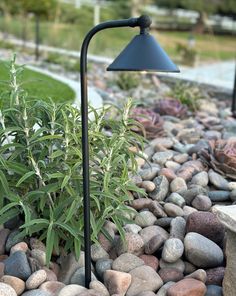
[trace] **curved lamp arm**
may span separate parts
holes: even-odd
[[[87,77],[87,53],[89,44],[93,36],[98,32],[102,30],[110,28],[125,27],[135,27],[139,26],[142,30],[148,29],[151,23],[151,19],[147,16],[142,16],[138,18],[133,18],[122,20],[118,20],[105,22],[98,25],[89,31],[84,40],[81,48],[80,65],[81,92],[81,107],[82,129],[82,144],[83,166],[83,193],[84,215],[84,241],[85,263],[85,285],[88,289],[91,279],[91,245],[90,214],[90,199],[89,176],[89,151],[88,128],[88,100]]]

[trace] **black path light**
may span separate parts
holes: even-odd
[[[233,91],[232,96],[232,104],[231,109],[233,117],[235,117],[236,119],[236,64],[235,66],[234,81]]]
[[[134,37],[128,45],[107,69],[109,71],[135,71],[168,72],[180,72],[174,63],[170,59],[163,49],[159,45],[153,37],[148,33],[151,23],[151,19],[147,16],[140,16],[142,17],[120,20],[108,21],[100,24],[91,29],[86,36],[82,44],[80,62],[81,88],[81,106],[82,128],[82,142],[83,164],[83,193],[84,215],[84,241],[85,263],[85,285],[88,289],[91,278],[91,240],[90,217],[90,199],[89,176],[89,151],[88,128],[88,98],[87,75],[87,52],[90,41],[95,34],[100,31],[105,29],[123,27],[140,27],[140,34]]]

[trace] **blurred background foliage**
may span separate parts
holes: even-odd
[[[86,33],[96,23],[112,19],[127,18],[145,13],[151,15],[153,20],[152,31],[168,53],[177,60],[190,65],[194,64],[196,59],[203,61],[226,60],[235,58],[236,36],[236,0],[230,0],[148,0],[72,0],[43,0],[39,1],[31,0],[0,0],[0,30],[3,34],[1,45],[8,40],[10,35],[26,41],[35,39],[35,20],[37,15],[40,19],[40,43],[71,50],[80,50],[81,44]],[[115,56],[138,31],[130,28],[123,30],[110,30],[102,32],[103,38],[95,36],[91,44],[90,52],[106,56]],[[191,56],[192,60],[188,61]]]

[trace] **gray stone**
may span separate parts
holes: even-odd
[[[112,265],[112,269],[115,270],[123,272],[128,272],[137,267],[144,265],[144,261],[138,257],[132,254],[128,253],[123,253],[125,254],[122,254],[117,258],[113,261]]]
[[[156,220],[155,225],[157,225],[164,228],[168,228],[170,226],[171,222],[174,218],[172,217],[166,217],[158,219],[157,218],[157,222]]]
[[[92,244],[91,247],[91,259],[95,262],[100,259],[109,259],[109,254],[104,250],[100,244]]]
[[[166,151],[157,152],[153,155],[152,159],[154,163],[156,163],[160,165],[164,165],[168,160],[172,159],[174,155],[173,151],[166,150]]]
[[[76,260],[75,254],[73,253],[68,254],[68,255],[61,260],[61,264],[62,268],[60,268],[58,276],[58,280],[64,283],[64,284],[68,284],[70,283],[70,279],[71,277],[77,269],[84,266],[84,253],[85,252],[81,251],[79,260]]]
[[[168,202],[169,202],[173,203],[182,208],[185,204],[185,199],[179,194],[175,192],[174,192],[170,194],[166,200]]]
[[[223,296],[223,291],[221,286],[213,285],[208,285],[207,288],[206,294],[203,296]],[[227,295],[226,293],[225,295]]]
[[[167,268],[176,269],[177,269],[183,273],[185,269],[185,263],[180,259],[179,259],[176,261],[172,263],[167,262],[162,259],[161,259],[159,263],[161,269]]]
[[[212,208],[213,213],[215,213],[220,221],[222,223],[229,229],[233,232],[236,232],[236,205],[228,206],[221,206],[217,205]]]
[[[208,195],[211,200],[211,201],[216,202],[228,201],[230,198],[230,193],[229,191],[217,190],[215,191],[210,191]]]
[[[175,178],[170,184],[171,193],[172,192],[176,192],[180,190],[187,190],[187,186],[185,180],[183,178],[179,177]]]
[[[151,212],[158,218],[162,218],[167,217],[166,213],[164,212],[163,208],[159,203],[158,201],[154,200],[149,204],[149,206],[148,207]]]
[[[166,240],[162,251],[162,259],[167,262],[171,263],[175,262],[182,257],[184,250],[184,246],[181,240],[177,238],[171,238]]]
[[[80,267],[82,268],[77,269],[73,275],[72,276],[70,280],[70,284],[76,284],[81,286],[85,286],[85,267]],[[92,271],[91,274],[91,279],[93,280],[97,280],[95,275],[94,275]]]
[[[154,191],[150,193],[149,192],[149,197],[150,197],[155,200],[159,201],[163,201],[166,197],[168,193],[169,189],[169,183],[166,177],[164,176],[159,176],[155,178],[154,178],[153,182],[154,182],[156,187]]]
[[[172,147],[174,143],[173,142],[170,138],[162,137],[158,137],[151,141],[150,142],[149,144],[151,147],[158,148],[161,146],[168,149]]]
[[[110,270],[112,266],[113,260],[111,259],[101,259],[96,262],[96,271],[100,279],[103,279],[104,273],[106,270]]]
[[[223,253],[220,247],[212,241],[201,235],[197,233],[191,232],[186,235],[186,236],[184,240],[185,251],[185,255],[186,257],[191,263],[200,268],[209,268],[219,266],[223,263],[223,257],[224,259]]]
[[[146,291],[155,291],[159,289],[163,284],[163,282],[159,275],[156,273],[154,269],[148,266],[144,265],[131,270],[129,274],[132,276],[132,281],[130,286],[126,294],[126,296],[134,296],[138,294],[139,293]]]
[[[176,283],[174,282],[170,282],[172,281],[165,283],[158,291],[156,295],[157,296],[167,296],[167,292],[170,287]]]
[[[188,219],[186,218],[191,214],[195,212],[196,212],[198,211],[194,208],[189,206],[184,206],[183,208],[184,214],[184,218]]]
[[[110,295],[107,289],[103,283],[99,281],[91,281],[88,288],[93,289],[99,293],[98,295],[101,296],[110,296]],[[66,295],[62,295],[60,296],[65,296]],[[74,296],[72,295],[67,295],[70,296]],[[61,295],[57,295],[59,296]]]
[[[16,244],[22,241],[22,240],[23,239],[18,236],[20,232],[19,230],[15,230],[11,232],[10,233],[7,238],[5,248],[6,252],[9,252],[11,248],[12,247]]]
[[[9,275],[17,277],[25,281],[26,280],[28,279],[31,274],[31,270],[25,253],[21,251],[18,251],[14,253],[4,261],[5,266],[4,273],[5,275]]]
[[[135,224],[127,224],[123,227],[126,232],[129,232],[133,233],[138,234],[141,229],[142,229],[139,225]]]
[[[84,287],[79,285],[73,284],[69,285],[67,285],[59,291],[59,292],[58,296],[76,296],[80,294],[82,292],[86,291],[88,290]]]
[[[165,239],[164,237],[159,235],[156,235],[152,237],[145,245],[145,254],[149,254],[148,255],[152,254],[162,247],[163,243],[164,245]]]
[[[45,266],[46,264],[46,252],[39,249],[33,249],[31,252],[31,257],[36,259],[38,262],[40,266]]]
[[[197,270],[186,276],[186,278],[191,278],[204,282],[202,283],[206,283],[207,277],[206,271],[203,269],[197,269]]]
[[[187,261],[184,261],[185,266],[184,273],[186,275],[193,273],[196,269],[196,267],[191,263]]]
[[[145,244],[155,236],[158,235],[162,237],[165,241],[169,236],[168,232],[162,228],[156,225],[153,226],[150,226],[145,228],[141,230],[139,234],[141,237],[144,243]]]
[[[172,217],[183,216],[184,214],[183,210],[178,206],[174,204],[170,203],[166,203],[164,206],[164,209],[168,216]]]
[[[202,172],[201,172],[197,174],[194,176],[193,177],[191,181],[192,184],[198,185],[204,187],[206,187],[208,184],[209,180],[208,173],[204,171]]]
[[[136,215],[135,220],[134,222],[138,225],[143,228],[149,226],[154,225],[154,223],[155,223],[157,219],[152,212],[148,211],[144,211],[140,212]]]
[[[47,278],[47,274],[45,270],[39,270],[30,275],[26,282],[26,286],[27,290],[36,289],[44,282],[45,282]]]
[[[186,190],[181,190],[178,192],[185,200],[187,205],[191,205],[192,202],[194,198],[198,195],[208,195],[208,193],[207,189],[202,187],[198,185],[192,185]]]
[[[48,292],[40,290],[41,289],[34,289],[36,290],[32,290],[24,292],[21,296],[51,296],[51,292],[50,295]]]
[[[227,191],[228,189],[229,191],[229,184],[227,180],[219,174],[214,171],[215,170],[210,169],[208,172],[209,179],[211,183],[212,184],[218,189]]]
[[[236,189],[235,189],[231,191],[230,194],[230,198],[234,203],[236,200]]]
[[[180,164],[174,161],[169,160],[169,162],[168,160],[165,164],[165,167],[174,170],[172,171],[176,171],[182,166]]]
[[[210,210],[210,209],[212,205],[211,199],[208,196],[204,195],[197,195],[192,202],[192,206],[195,208],[200,211],[206,211]]]
[[[155,167],[151,167],[149,168],[140,170],[139,173],[140,177],[141,175],[142,180],[145,180],[150,181],[154,179],[157,175],[160,170],[160,168]]]
[[[229,190],[231,191],[236,190],[236,182],[229,182]]]
[[[184,238],[186,230],[186,222],[184,218],[180,217],[176,217],[171,221],[170,228],[170,237],[173,238],[177,238],[181,240],[182,242],[184,239]]]
[[[140,293],[135,296],[156,296],[156,294],[154,292],[150,291],[144,291]]]

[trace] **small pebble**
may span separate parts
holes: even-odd
[[[41,269],[35,272],[27,279],[26,284],[26,288],[29,290],[33,289],[37,289],[41,284],[47,280],[47,275],[46,271]]]

